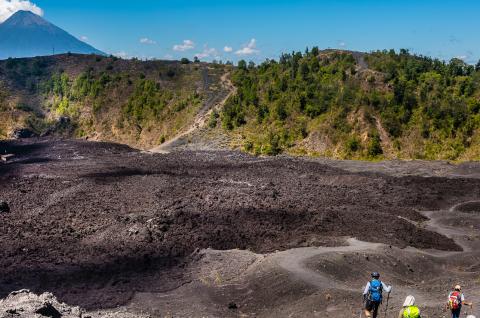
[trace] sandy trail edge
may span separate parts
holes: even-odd
[[[177,135],[171,139],[167,141],[161,145],[149,150],[149,152],[155,153],[166,154],[170,153],[180,139],[184,138],[193,133],[197,130],[201,129],[205,127],[211,115],[214,110],[220,110],[224,106],[228,99],[236,93],[236,89],[229,77],[231,73],[225,73],[221,78],[221,85],[229,92],[226,96],[222,101],[206,111],[201,111],[197,114],[193,123],[185,128]]]

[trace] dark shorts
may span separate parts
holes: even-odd
[[[365,309],[373,313],[375,318],[376,314],[377,316],[379,305],[380,307],[380,302],[376,302],[369,300],[366,301]]]
[[[459,318],[461,314],[461,308],[460,308],[456,310],[452,310],[451,313],[452,311],[452,318]]]

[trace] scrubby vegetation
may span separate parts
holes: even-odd
[[[406,51],[385,51],[363,54],[338,51],[320,51],[315,48],[304,53],[297,52],[282,55],[279,61],[269,60],[257,66],[241,61],[233,76],[234,83],[238,88],[238,94],[229,100],[222,114],[223,127],[243,136],[244,149],[253,153],[275,154],[283,151],[326,155],[342,158],[359,158],[376,159],[386,157],[439,159],[458,159],[468,155],[470,148],[474,147],[480,122],[480,65],[476,68],[455,58],[448,63],[422,56],[413,55]]]
[[[178,62],[123,60],[113,57],[63,55],[63,56],[28,59],[12,59],[0,63],[0,79],[8,83],[8,88],[0,91],[0,106],[5,115],[10,112],[9,119],[18,121],[13,125],[26,126],[35,130],[43,129],[61,118],[68,118],[74,129],[75,137],[100,135],[102,139],[112,140],[140,147],[149,147],[157,145],[160,139],[167,139],[188,124],[202,104],[207,93],[202,81],[218,82],[218,77],[223,73],[223,69],[208,70],[204,66]],[[13,93],[7,104],[6,90]],[[11,115],[16,112],[26,115],[20,118]],[[36,97],[30,102],[28,95]],[[4,129],[13,129],[12,124]],[[9,104],[16,105],[13,109]]]
[[[37,130],[44,129],[61,118],[67,118],[72,125],[75,136],[93,136],[99,139],[116,141],[146,148],[166,141],[191,122],[203,103],[218,92],[220,77],[226,72],[231,72],[231,79],[237,90],[220,112],[212,112],[205,125],[217,133],[221,130],[233,137],[233,146],[254,154],[276,155],[282,153],[317,155],[339,158],[378,160],[384,158],[465,160],[480,158],[480,62],[473,67],[456,58],[448,62],[412,54],[405,50],[363,53],[313,48],[303,53],[297,52],[282,55],[278,61],[268,60],[256,66],[253,62],[240,61],[237,68],[217,63],[209,65],[185,59],[178,62],[124,60],[112,57],[68,55],[28,59],[11,59],[0,62],[0,137],[6,137],[7,133],[17,126],[26,126]]]

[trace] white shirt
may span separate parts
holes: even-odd
[[[385,283],[381,282],[382,284],[382,288],[384,292],[390,293],[392,289],[392,286],[387,286]],[[371,286],[370,281],[369,281],[365,287],[363,294],[363,295],[367,295],[369,293],[370,287]]]

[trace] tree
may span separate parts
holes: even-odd
[[[480,59],[475,66],[475,71],[480,71]]]
[[[200,63],[200,61],[198,57],[196,55],[194,58],[194,63]]]
[[[244,60],[240,60],[238,63],[238,68],[241,70],[247,70],[247,62]]]
[[[182,58],[181,60],[181,64],[189,64],[190,62],[191,61],[187,58]]]
[[[454,58],[452,59],[451,59],[449,64],[448,66],[449,72],[451,76],[462,76],[467,75],[467,64],[462,60],[458,58]]]

